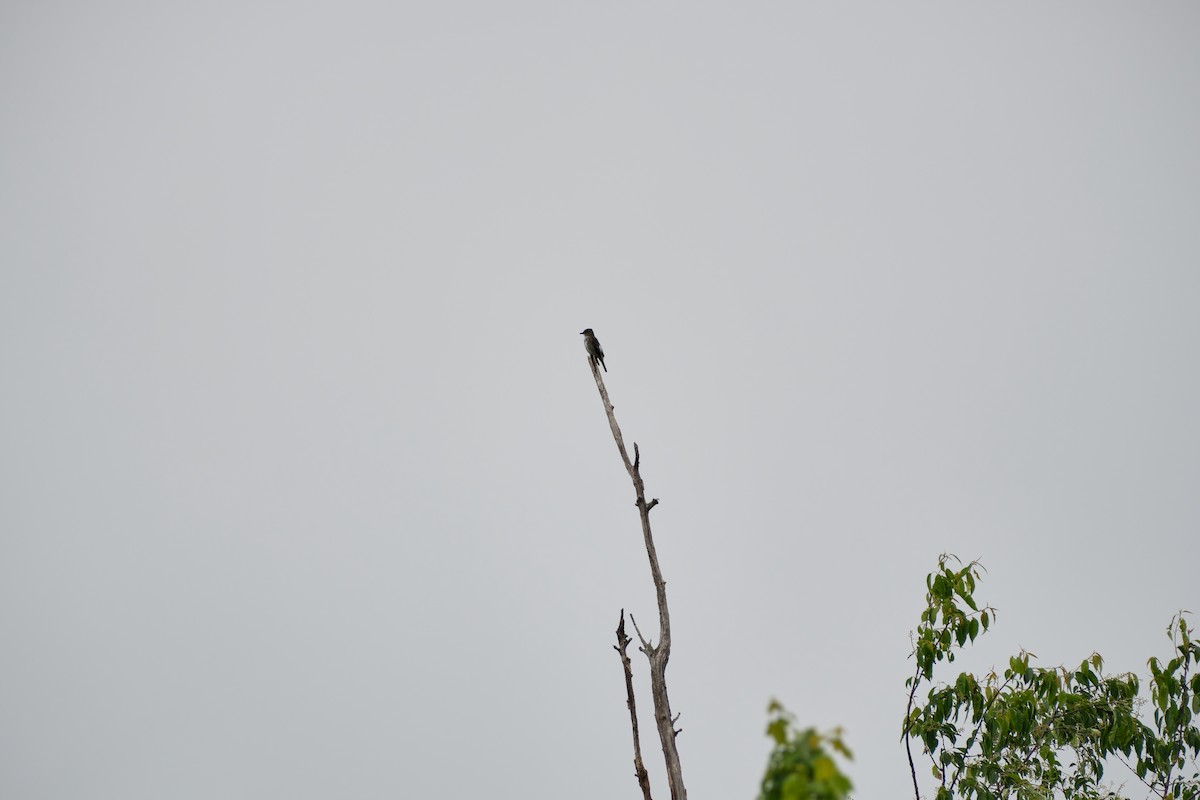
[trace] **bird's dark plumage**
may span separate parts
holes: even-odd
[[[608,371],[604,362],[604,353],[600,344],[594,334],[593,329],[589,328],[580,333],[585,336],[585,349],[591,358],[599,362],[606,373]]]

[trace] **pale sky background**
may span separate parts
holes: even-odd
[[[628,441],[640,442],[676,636],[669,677],[690,797],[752,800],[768,754],[765,705],[775,695],[806,724],[845,726],[858,798],[906,797],[909,778],[898,732],[924,578],[942,551],[982,558],[990,571],[978,594],[1000,609],[998,624],[965,665],[985,669],[1024,645],[1049,665],[1103,652],[1110,668],[1144,670],[1174,612],[1200,608],[1200,10],[1189,3],[776,3],[6,2],[0,15],[0,796],[11,800],[273,798],[637,798],[620,666],[610,644],[622,606],[653,627],[653,597],[630,486],[608,431],[578,331],[593,326],[608,353],[608,385]],[[652,726],[645,659],[634,653],[647,736]],[[654,738],[645,744],[659,797],[667,797]]]

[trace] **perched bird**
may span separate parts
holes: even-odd
[[[585,348],[590,357],[601,364],[606,373],[607,369],[604,363],[604,353],[600,344],[594,334],[593,329],[589,328],[580,333],[585,336]]]

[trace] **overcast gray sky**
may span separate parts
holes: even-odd
[[[990,571],[978,594],[1000,609],[998,624],[967,662],[983,669],[1024,645],[1049,665],[1102,652],[1113,669],[1138,669],[1169,646],[1162,630],[1179,607],[1200,611],[1200,7],[1193,3],[777,3],[7,2],[0,11],[0,795],[18,800],[467,797],[605,799],[636,796],[620,666],[609,644],[622,606],[653,624],[653,597],[632,498],[577,333],[593,326],[608,353],[608,385],[628,441],[638,441],[672,605],[675,646],[669,677],[692,798],[753,798],[767,753],[765,704],[776,695],[806,724],[845,726],[859,798],[904,796],[909,778],[898,731],[924,577],[943,550],[983,559]]]

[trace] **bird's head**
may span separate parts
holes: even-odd
[[[580,332],[580,335],[584,335],[589,336],[594,335],[593,331],[590,327]]]

